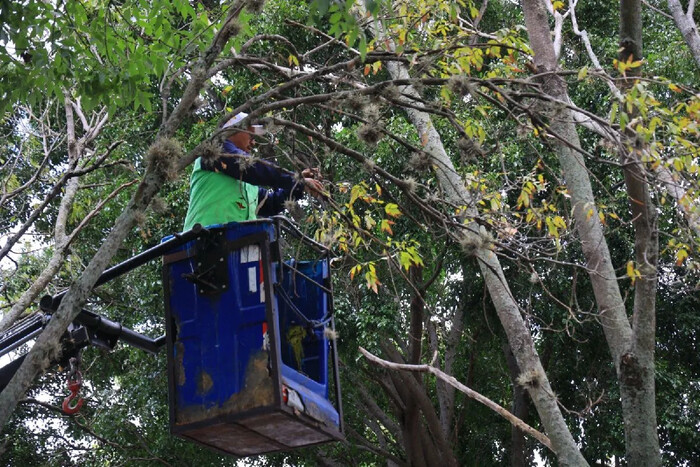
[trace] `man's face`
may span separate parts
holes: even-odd
[[[246,152],[251,152],[251,151],[255,144],[255,140],[252,134],[254,129],[250,126],[247,130],[251,133],[243,132],[239,132],[235,133],[228,138],[234,144],[240,149]]]

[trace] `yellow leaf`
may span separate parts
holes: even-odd
[[[579,81],[581,81],[585,79],[588,73],[588,67],[584,67],[579,70],[578,75],[577,77]]]
[[[362,267],[362,265],[358,264],[352,268],[350,272],[350,276],[351,280],[354,279],[354,276],[361,271]]]
[[[413,262],[412,259],[411,255],[407,252],[401,251],[399,254],[399,261],[402,267],[407,271],[409,270]]]
[[[393,235],[393,232],[390,226],[394,224],[394,222],[387,219],[383,219],[380,224],[380,227],[381,231],[388,233],[389,235]]]
[[[367,288],[373,290],[377,295],[378,291],[378,285],[382,285],[377,278],[375,266],[371,263],[369,263],[368,270],[365,274],[366,284],[367,282]]]
[[[260,82],[256,84],[250,88],[254,91],[261,87],[263,83],[261,82]]]
[[[671,91],[679,93],[683,91],[676,85],[672,83],[668,85],[668,86]]]
[[[553,10],[556,11],[563,8],[565,5],[563,1],[557,0],[552,3]]]
[[[560,216],[555,216],[553,220],[554,225],[558,227],[559,228],[565,229],[566,227],[566,223],[564,219]]]
[[[636,271],[634,267],[634,262],[630,260],[630,261],[627,262],[626,268],[626,272],[627,276],[631,279],[633,285],[636,279]]]
[[[522,207],[528,207],[530,204],[530,199],[528,194],[524,189],[520,194],[517,200],[517,202],[516,209],[520,209]]]
[[[676,254],[676,264],[677,266],[681,266],[684,261],[688,256],[688,252],[684,249],[680,249]]]
[[[387,203],[386,207],[385,205],[385,210],[386,214],[392,217],[397,218],[401,216],[402,215],[397,205],[393,203]]]
[[[553,221],[551,217],[547,217],[545,220],[546,226],[547,224],[548,231],[550,235],[556,238],[560,237],[559,236],[558,230]]]
[[[350,206],[351,205],[359,198],[360,198],[366,194],[366,192],[365,188],[361,185],[354,185],[351,190],[351,198],[349,202]]]
[[[376,224],[376,222],[369,213],[366,213],[364,218],[366,229],[371,230]]]

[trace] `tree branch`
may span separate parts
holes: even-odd
[[[694,9],[694,0],[690,1],[687,14],[684,14],[680,0],[667,0],[669,9],[670,10],[674,21],[689,48],[692,55],[699,68],[700,66],[700,35],[696,24],[693,18],[692,13]]]
[[[506,409],[497,404],[486,397],[462,384],[455,378],[430,365],[418,365],[394,363],[380,358],[372,354],[360,346],[359,351],[369,360],[373,363],[388,369],[413,372],[427,372],[432,374],[441,380],[449,384],[472,399],[476,400],[500,415],[513,425],[516,426],[524,432],[536,439],[548,449],[552,450],[551,442],[547,436],[533,428],[518,418],[513,415]]]

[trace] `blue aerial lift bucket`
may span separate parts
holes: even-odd
[[[229,454],[246,456],[278,451],[343,439],[341,399],[335,343],[328,335],[334,335],[333,312],[328,250],[304,236],[283,217],[208,227],[201,236],[163,256],[163,279],[165,298],[171,433]],[[314,260],[301,262],[285,256],[281,245],[292,239],[317,256]]]

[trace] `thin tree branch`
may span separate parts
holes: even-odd
[[[359,351],[369,360],[375,364],[388,369],[415,372],[427,372],[432,374],[449,384],[472,399],[476,400],[500,415],[513,425],[534,438],[549,449],[552,450],[551,442],[547,436],[531,427],[523,421],[513,415],[506,409],[497,404],[486,397],[462,384],[455,378],[430,365],[416,365],[395,363],[380,358],[372,354],[360,346]]]
[[[71,233],[68,237],[67,243],[70,244],[74,239],[77,235],[87,224],[104,206],[108,201],[112,199],[120,192],[126,188],[133,185],[139,181],[136,179],[129,182],[127,182],[121,185],[113,191],[103,200],[89,213],[84,217],[80,223]]]

